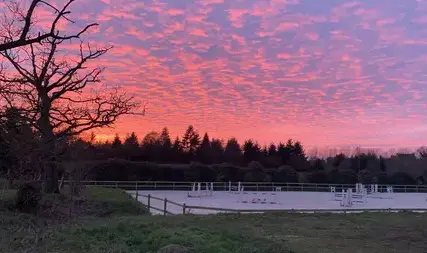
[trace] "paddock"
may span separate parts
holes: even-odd
[[[188,191],[149,190],[151,191],[138,191],[138,201],[147,205],[148,200],[147,195],[162,199],[163,200],[150,199],[150,206],[160,209],[164,209],[164,199],[177,203],[181,205],[206,207],[207,208],[223,208],[239,210],[259,210],[261,214],[265,210],[301,210],[312,211],[345,210],[358,210],[362,209],[367,211],[372,210],[385,209],[427,209],[427,193],[379,193],[368,196],[365,203],[355,203],[348,207],[341,206],[341,202],[334,199],[335,192],[305,192],[277,191],[273,192],[247,191],[243,191],[240,193],[225,191],[214,191],[212,195],[196,198],[188,196]],[[199,214],[212,214],[224,212],[215,210],[195,209],[188,208],[186,213]],[[176,214],[182,214],[182,207],[169,203],[166,207],[167,213]],[[268,200],[275,200],[262,203],[252,203],[245,200],[245,195],[251,198],[265,198]],[[135,198],[136,198],[136,191],[127,191]],[[150,210],[154,214],[160,214],[160,211]],[[275,202],[273,204],[267,202]]]

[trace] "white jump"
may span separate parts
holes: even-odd
[[[202,190],[201,183],[193,183],[191,191],[188,192],[188,197],[194,198],[198,198],[203,197],[213,196],[213,183],[206,183],[205,186],[206,186],[205,190]],[[197,188],[196,186],[197,184]]]
[[[241,194],[244,190],[244,186],[242,186],[241,181],[240,183],[239,181],[237,186],[233,186],[231,182],[229,182],[229,192],[235,194]]]

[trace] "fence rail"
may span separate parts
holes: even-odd
[[[82,184],[87,185],[94,185],[106,187],[119,188],[126,190],[141,190],[139,191],[160,190],[186,191],[191,189],[193,183],[191,182],[152,181],[83,181]],[[332,185],[338,191],[349,188],[354,188],[354,184],[324,184],[302,183],[288,183],[266,182],[241,182],[246,191],[275,191],[276,187],[280,187],[282,191],[296,191],[319,192],[329,192]],[[414,192],[427,193],[427,185],[393,185],[393,192]],[[213,182],[213,191],[228,191],[230,182]],[[388,185],[378,185],[378,191],[386,191]],[[201,182],[203,185],[210,182]],[[233,182],[234,187],[238,182]],[[65,185],[70,181],[64,181]]]

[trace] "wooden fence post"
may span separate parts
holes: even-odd
[[[184,202],[183,207],[183,213],[185,216],[186,210],[186,204]]]
[[[115,185],[116,190],[118,187],[118,182],[116,180]]]
[[[135,190],[136,200],[138,200],[138,191],[137,182],[135,185]]]
[[[164,201],[164,216],[166,216],[167,208],[167,198],[165,198]]]
[[[148,198],[147,203],[149,213],[150,212],[151,202],[151,196],[152,195],[148,194]]]

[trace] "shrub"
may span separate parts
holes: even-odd
[[[376,179],[375,175],[371,170],[365,169],[360,171],[359,170],[358,177],[358,182],[362,183],[363,184],[373,184],[377,183],[378,180]]]
[[[261,171],[265,168],[261,165],[261,163],[257,161],[252,161],[248,164],[248,169],[250,170],[257,171]]]
[[[297,183],[299,180],[299,175],[297,171],[295,169],[288,165],[284,165],[280,167],[273,173],[273,181],[276,182],[284,182]]]
[[[352,160],[348,158],[347,158],[343,160],[339,163],[338,168],[340,171],[343,170],[348,170],[352,169]]]
[[[18,188],[16,199],[16,209],[22,212],[29,213],[33,213],[37,212],[41,198],[42,194],[41,193],[41,187],[35,183],[25,183]]]
[[[358,182],[358,180],[356,172],[350,169],[342,170],[336,169],[334,169],[330,171],[329,176],[331,183],[338,184],[354,184]]]
[[[396,172],[398,173],[394,173],[389,179],[389,183],[391,184],[400,185],[414,185],[416,184],[416,180],[411,176],[407,173],[403,172]]]
[[[228,163],[224,163],[217,165],[213,165],[213,169],[215,170],[218,175],[221,175],[221,181],[231,181],[236,182],[234,181],[239,181],[239,172],[241,171],[239,167],[233,165]]]
[[[310,174],[309,173],[308,179],[310,183],[328,183],[330,182],[330,178],[329,178],[328,174],[322,171],[316,171],[318,172],[314,172]]]

